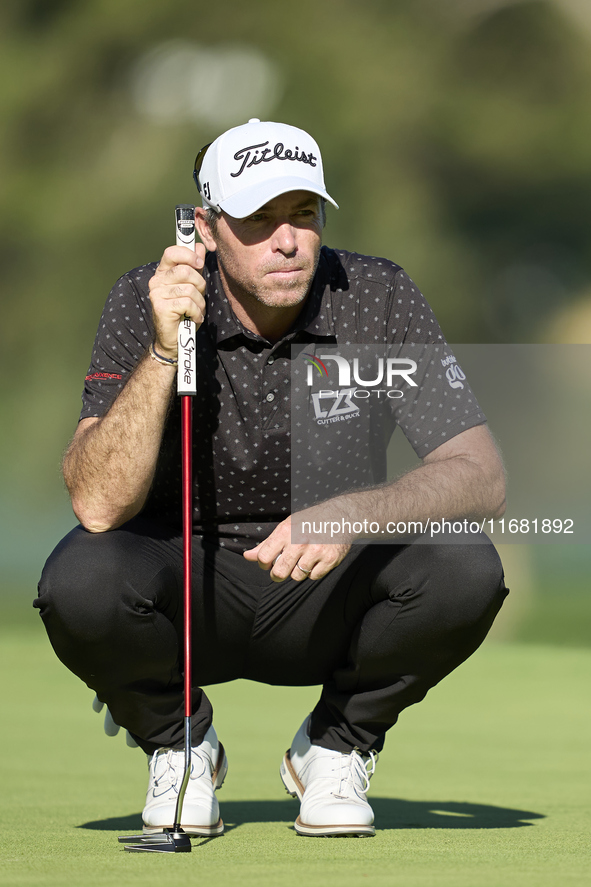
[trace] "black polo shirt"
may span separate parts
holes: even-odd
[[[310,293],[292,329],[275,345],[242,327],[224,294],[215,254],[207,253],[204,275],[206,282],[206,319],[197,334],[197,393],[193,405],[194,532],[218,540],[220,545],[240,552],[262,540],[291,512],[290,444],[292,353],[321,346],[361,344],[416,343],[441,346],[445,355],[449,354],[436,318],[417,287],[399,266],[387,260],[323,248]],[[84,389],[81,418],[102,416],[107,412],[154,337],[148,283],[158,264],[152,263],[126,273],[113,287],[103,312]],[[467,428],[486,421],[468,386],[454,393],[452,406],[443,373],[438,373],[442,397],[434,399],[427,438],[417,431],[424,414],[406,417],[404,431],[420,457]],[[153,486],[143,512],[175,527],[181,527],[180,403],[176,397],[165,427]]]

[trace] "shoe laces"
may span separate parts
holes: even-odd
[[[154,755],[150,763],[154,785],[158,787],[165,786],[167,783],[175,792],[177,788],[177,783],[180,775],[179,762],[179,754],[178,750],[172,749],[160,749]],[[183,765],[184,763],[184,754],[183,756]]]
[[[359,749],[355,748],[347,755],[340,755],[340,764],[339,785],[337,797],[347,797],[342,793],[345,786],[352,788],[356,792],[359,788],[364,795],[369,789],[371,777],[375,771],[376,765],[380,755],[374,750],[370,750],[364,757]]]
[[[154,784],[158,786],[168,783],[173,790],[177,791],[177,785],[183,778],[185,771],[185,755],[184,750],[174,749],[160,749],[154,756],[151,763],[152,773]],[[191,756],[191,779],[195,776],[195,768],[199,765],[202,773],[205,766],[204,760],[194,747]]]

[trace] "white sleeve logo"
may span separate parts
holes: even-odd
[[[458,364],[451,364],[446,371],[446,377],[451,388],[455,389],[459,388],[464,389],[463,381],[467,378]]]

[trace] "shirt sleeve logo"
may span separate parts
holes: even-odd
[[[122,374],[116,374],[103,372],[91,373],[93,374],[86,375],[85,380],[86,381],[98,379],[122,379]]]

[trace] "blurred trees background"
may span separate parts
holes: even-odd
[[[404,266],[426,294],[451,342],[553,342],[555,329],[579,342],[591,341],[591,317],[587,309],[591,275],[591,7],[582,0],[339,0],[178,2],[174,0],[4,0],[0,8],[0,227],[2,274],[2,420],[0,509],[7,576],[36,575],[49,549],[72,520],[59,475],[60,452],[75,428],[82,385],[101,308],[111,284],[129,268],[157,258],[172,238],[174,204],[197,199],[191,176],[195,152],[226,128],[254,116],[285,121],[309,130],[322,147],[328,188],[342,208],[328,213],[327,244],[390,257]]]

